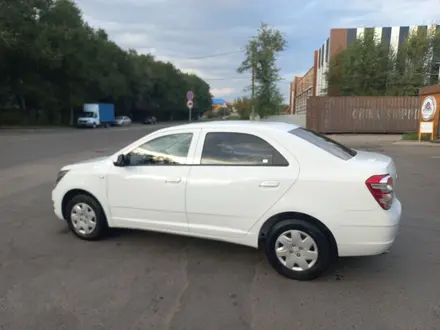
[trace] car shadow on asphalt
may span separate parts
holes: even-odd
[[[332,267],[331,267],[326,275],[327,277],[336,279],[338,281],[347,279],[354,280],[358,279],[376,277],[392,268],[393,264],[390,260],[394,258],[391,254],[384,254],[383,255],[371,256],[339,258]]]
[[[108,240],[116,243],[116,245],[129,244],[135,244],[135,245],[148,243],[149,244],[156,244],[160,246],[162,244],[169,244],[171,237],[172,244],[183,247],[205,250],[212,253],[214,249],[216,253],[223,251],[234,254],[241,253],[245,253],[254,254],[257,250],[244,246],[220,241],[205,239],[194,237],[183,236],[164,233],[148,231],[125,229],[118,228],[110,230],[106,238]]]
[[[190,254],[187,258],[192,258],[192,255],[196,255],[201,258],[209,258],[213,255],[221,259],[230,258],[236,258],[242,262],[245,261],[242,266],[245,267],[255,267],[258,263],[262,263],[264,273],[274,272],[266,260],[263,249],[258,250],[244,246],[219,241],[190,237],[155,232],[124,229],[112,229],[105,240],[120,246],[125,245],[136,246],[140,248],[148,242],[148,246],[153,245],[160,248],[162,244],[164,249],[168,248],[170,243],[170,236],[173,245],[182,248],[186,248]],[[360,279],[366,275],[374,277],[392,267],[392,262],[389,260],[393,258],[392,253],[377,256],[365,257],[360,257],[338,258],[331,268],[315,281],[322,282]]]

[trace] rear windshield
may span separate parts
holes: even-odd
[[[291,134],[303,139],[329,153],[343,160],[348,160],[355,156],[357,153],[356,151],[348,147],[325,136],[310,130],[302,128],[296,128],[288,132]]]

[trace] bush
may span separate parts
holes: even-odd
[[[418,139],[418,132],[410,132],[402,135],[402,140],[415,141],[419,140]],[[430,135],[428,134],[422,134],[421,139],[423,141],[430,141]]]

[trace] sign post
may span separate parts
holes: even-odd
[[[192,116],[192,110],[194,103],[193,105],[194,93],[192,91],[188,91],[186,95],[187,99],[187,103],[186,104],[189,110],[189,122],[191,122]]]
[[[193,105],[193,101],[189,100],[187,102],[187,106],[189,110],[189,120],[191,123],[192,115],[191,117]]]
[[[437,138],[438,134],[439,124],[439,112],[436,105],[440,104],[440,86],[435,85],[425,87],[420,90],[419,95],[422,96],[421,106],[419,118],[418,136],[418,140],[420,143],[423,134],[430,134],[431,141]]]

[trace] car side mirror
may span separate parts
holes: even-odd
[[[114,165],[118,167],[123,167],[127,165],[127,158],[124,154],[120,154],[120,156],[119,154],[115,163],[114,161]]]

